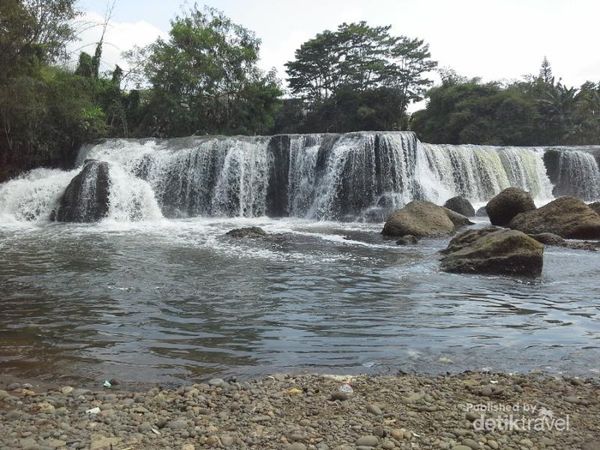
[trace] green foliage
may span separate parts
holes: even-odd
[[[538,76],[506,85],[495,83],[482,83],[477,79],[466,80],[451,72],[442,74],[442,85],[433,88],[427,93],[428,101],[426,109],[413,113],[410,127],[417,132],[421,139],[428,142],[458,144],[464,143],[506,145],[537,145],[598,144],[600,140],[600,90],[598,84],[586,83],[579,89],[570,88],[555,80],[549,63],[545,58]]]
[[[407,115],[401,113],[398,107],[403,98],[399,90],[386,87],[381,87],[363,91],[359,91],[349,88],[340,88],[330,97],[319,104],[306,114],[305,104],[301,101],[287,101],[281,113],[275,129],[276,133],[295,132],[311,133],[318,132],[348,132],[360,130],[398,130],[406,128]]]
[[[342,131],[368,129],[398,129],[405,124],[404,116],[409,102],[420,100],[432,81],[424,76],[437,65],[431,60],[428,47],[422,40],[390,35],[390,26],[372,27],[365,22],[349,24],[344,23],[334,32],[326,30],[303,44],[295,53],[295,60],[286,64],[289,84],[292,94],[302,97],[309,112],[299,129]]]
[[[209,8],[201,10],[194,6],[186,16],[176,18],[172,23],[168,41],[159,39],[141,53],[143,74],[151,85],[148,102],[141,106],[144,110],[142,120],[136,129],[136,134],[148,134],[160,136],[175,136],[214,133],[246,133],[251,134],[268,131],[272,123],[281,93],[276,78],[271,74],[264,75],[257,67],[260,42],[251,31],[234,23],[217,10]]]

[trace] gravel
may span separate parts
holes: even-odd
[[[598,379],[579,379],[548,377],[536,374],[516,375],[469,372],[450,376],[421,376],[417,375],[344,377],[321,375],[280,375],[241,382],[228,382],[218,379],[205,383],[171,389],[155,387],[142,392],[133,392],[115,388],[93,391],[64,386],[45,388],[14,383],[0,390],[0,449],[112,449],[165,448],[181,449],[240,448],[303,450],[382,449],[449,449],[463,450],[486,449],[597,449],[600,441],[600,383]],[[511,415],[530,424],[519,429],[480,428],[486,422],[496,424]],[[352,396],[335,395],[346,381],[353,387]],[[542,424],[542,429],[535,429],[533,424]]]

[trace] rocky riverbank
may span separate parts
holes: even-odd
[[[198,449],[212,448],[302,449],[457,449],[598,449],[600,444],[600,380],[555,378],[533,374],[521,375],[470,373],[438,377],[407,375],[346,378],[314,375],[276,375],[262,379],[241,382],[213,379],[207,383],[167,390],[156,387],[143,392],[127,392],[113,388],[95,392],[66,386],[43,390],[29,385],[13,384],[0,391],[0,448],[64,448],[125,449],[150,448]]]

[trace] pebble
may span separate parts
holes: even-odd
[[[188,423],[186,420],[182,419],[176,419],[167,423],[167,428],[174,430],[180,430],[188,428]]]
[[[473,450],[477,450],[481,449],[481,445],[473,439],[467,438],[465,439],[464,439],[462,443],[469,448]]]
[[[383,412],[380,407],[374,404],[369,404],[366,409],[367,409],[368,412],[373,414],[376,415],[383,415]]]
[[[328,378],[312,375],[285,376],[231,383],[199,384],[172,389],[153,388],[145,392],[69,390],[63,394],[64,387],[46,392],[40,391],[31,396],[23,395],[22,386],[16,391],[0,391],[0,448],[72,449],[147,448],[172,448],[178,450],[213,448],[245,448],[307,450],[370,450],[376,448],[387,450],[428,448],[466,450],[527,450],[553,448],[598,450],[594,434],[599,425],[600,402],[595,401],[598,386],[592,382],[573,384],[570,380],[560,381],[539,376],[494,374],[492,380],[509,387],[507,392],[513,395],[512,386],[520,384],[525,387],[518,397],[519,404],[542,404],[561,417],[571,414],[571,433],[556,433],[546,436],[540,433],[476,433],[471,422],[482,414],[465,411],[463,404],[487,402],[477,395],[480,388],[490,385],[491,374],[472,373],[432,378],[418,375]],[[352,384],[355,394],[346,401],[331,402],[331,392],[339,392],[340,382]],[[493,402],[510,404],[518,400],[511,397],[500,397]],[[586,404],[565,402],[565,397],[591,400]],[[288,395],[291,388],[301,390],[301,394]],[[95,416],[84,412],[96,410]]]
[[[290,444],[285,448],[288,450],[306,450],[307,448],[305,444],[297,442]]]
[[[223,379],[219,378],[213,378],[208,381],[208,384],[211,386],[224,386],[226,383]]]
[[[375,447],[379,444],[379,440],[376,436],[370,435],[360,437],[356,442],[357,447],[358,446],[369,447]]]

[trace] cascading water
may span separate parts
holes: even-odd
[[[600,170],[596,159],[593,154],[588,151],[567,148],[549,149],[545,155],[545,159],[554,185],[554,196],[566,195],[570,195],[578,197],[588,201],[596,200],[600,198]]]
[[[544,150],[540,148],[478,146],[470,145],[462,145],[458,146],[448,145],[421,144],[422,164],[429,168],[432,178],[427,177],[426,173],[421,173],[418,179],[426,183],[425,197],[435,202],[441,202],[453,195],[462,195],[474,203],[486,201],[507,187],[514,186],[530,192],[540,202],[546,201],[552,198],[552,185],[546,174],[543,158]]]
[[[578,148],[556,149],[462,145],[437,145],[420,143],[413,132],[361,132],[348,134],[286,135],[267,137],[197,137],[157,140],[109,140],[82,148],[78,162],[79,167],[88,159],[108,162],[110,169],[110,206],[107,219],[119,221],[148,220],[162,217],[229,216],[257,217],[265,215],[275,217],[289,216],[322,220],[383,220],[386,214],[414,199],[425,199],[440,204],[452,196],[461,195],[476,203],[485,202],[504,188],[515,186],[530,191],[539,203],[550,200],[554,195],[568,193],[590,200],[600,199],[600,175],[597,163],[592,154]],[[37,170],[0,186],[0,214],[5,220],[28,221],[48,220],[71,179],[80,172],[81,168],[73,171]]]

